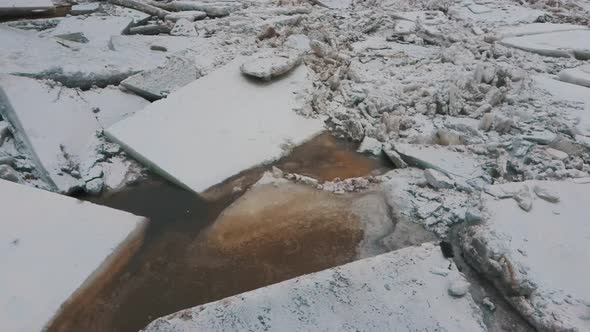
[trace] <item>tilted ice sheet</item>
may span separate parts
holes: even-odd
[[[240,57],[229,64],[171,94],[167,98],[153,103],[137,114],[107,129],[107,136],[120,144],[137,159],[173,181],[198,193],[248,168],[277,159],[285,153],[285,147],[300,144],[322,131],[324,123],[318,119],[306,118],[293,111],[302,104],[297,93],[310,85],[308,68],[300,66],[282,78],[264,83],[247,78],[240,73],[239,67],[246,59]]]
[[[338,267],[307,275],[207,304],[184,310],[158,319],[145,328],[145,332],[230,331],[460,331],[470,332],[485,331],[482,321],[482,315],[469,293],[460,299],[448,295],[448,284],[460,275],[453,262],[443,257],[440,248],[430,243],[417,247],[411,247],[358,261]],[[447,276],[436,274],[430,271],[441,271]]]
[[[147,220],[143,218],[127,213],[26,186],[0,180],[0,241],[1,245],[0,256],[0,326],[3,331],[20,332],[40,332],[60,309],[61,305],[69,299],[74,293],[92,285],[93,279],[104,270],[108,268],[108,259],[114,259],[130,240],[140,239]]]
[[[16,137],[28,149],[37,165],[38,169],[55,191],[68,192],[81,184],[79,179],[67,172],[76,169],[88,153],[89,144],[95,135],[96,131],[115,123],[145,106],[148,102],[137,96],[123,92],[113,87],[83,92],[42,81],[9,75],[0,75],[0,113],[8,119],[16,129]]]
[[[532,208],[529,213],[520,208],[514,199],[497,199],[487,194],[483,194],[483,205],[489,216],[484,224],[473,226],[471,232],[463,246],[468,249],[468,256],[475,254],[476,268],[485,269],[489,258],[484,255],[502,257],[496,260],[505,265],[509,274],[502,276],[490,273],[487,277],[503,284],[497,279],[507,278],[504,282],[513,285],[519,285],[526,281],[537,286],[530,296],[511,296],[508,290],[508,299],[538,330],[555,331],[590,331],[590,289],[587,284],[590,273],[590,252],[588,248],[590,241],[590,209],[588,204],[590,195],[590,178],[585,183],[538,181],[530,181],[493,186],[495,191],[501,190],[510,193],[520,190],[524,185],[528,185],[532,198]],[[535,185],[556,194],[559,199],[558,203],[551,203],[537,196],[534,192]]]

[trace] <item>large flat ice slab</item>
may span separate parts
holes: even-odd
[[[439,247],[429,243],[418,247],[410,247],[297,278],[211,303],[184,310],[156,320],[145,328],[144,332],[233,331],[469,331],[484,331],[481,312],[468,293],[459,299],[448,295],[448,286],[454,280],[461,278],[453,262],[443,257]]]
[[[585,60],[590,58],[590,30],[574,30],[570,31],[564,31],[521,36],[506,38],[499,42],[506,46],[511,47],[546,56],[557,57],[573,57]]]
[[[0,275],[0,325],[3,331],[24,332],[40,332],[60,312],[62,304],[84,296],[86,291],[100,289],[113,273],[113,267],[124,263],[140,245],[147,221],[142,217],[26,186],[0,180],[0,208],[2,219],[0,226],[0,264],[2,268]]]
[[[0,114],[7,118],[17,130],[15,136],[29,150],[39,170],[44,178],[55,191],[68,192],[82,184],[79,175],[85,171],[79,167],[88,155],[97,131],[109,126],[145,107],[149,103],[139,97],[112,87],[98,90],[80,91],[42,81],[9,75],[0,75]]]
[[[285,153],[285,147],[299,144],[311,138],[323,129],[323,122],[318,119],[306,118],[297,114],[293,109],[302,106],[297,93],[310,85],[308,69],[302,65],[281,79],[266,83],[251,80],[241,74],[239,68],[246,59],[238,58],[229,64],[171,94],[167,98],[153,103],[137,114],[106,129],[107,136],[120,144],[137,159],[178,184],[199,193],[233,175],[259,164],[277,159]]]
[[[588,287],[588,277],[590,273],[590,252],[588,248],[590,241],[590,208],[588,199],[590,195],[590,179],[584,184],[568,182],[530,181],[522,183],[512,183],[496,186],[489,192],[504,192],[509,194],[520,191],[527,185],[531,197],[532,207],[529,213],[520,208],[515,199],[497,199],[485,193],[482,198],[484,209],[489,215],[484,224],[473,226],[463,235],[463,247],[469,262],[477,269],[482,272],[504,292],[506,297],[521,313],[532,324],[541,331],[590,331],[590,287]]]

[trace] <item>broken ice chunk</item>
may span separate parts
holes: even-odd
[[[71,8],[70,14],[73,15],[83,15],[90,14],[97,11],[101,10],[101,3],[97,2],[93,2],[91,3],[83,3],[75,5],[74,4]]]
[[[554,203],[558,203],[560,199],[557,193],[552,191],[549,189],[545,187],[543,187],[539,185],[535,185],[533,188],[534,191],[537,196],[549,202]]]
[[[433,188],[438,189],[449,189],[454,187],[454,181],[450,178],[444,174],[433,169],[427,169],[423,171],[427,181]]]
[[[271,79],[282,75],[288,72],[301,63],[301,56],[294,54],[273,54],[271,55],[261,55],[247,61],[240,66],[240,70],[243,74],[265,80],[271,80]]]
[[[0,165],[0,179],[1,179],[17,183],[21,183],[20,177],[16,171],[9,165]]]
[[[198,20],[204,19],[207,15],[205,12],[201,11],[184,11],[182,12],[171,13],[165,17],[165,20],[169,21],[176,22],[181,19],[185,19],[191,22]]]
[[[533,205],[532,196],[529,189],[528,185],[523,185],[515,192],[514,192],[512,197],[517,203],[519,207],[525,211],[529,212],[532,208]]]
[[[181,18],[179,19],[178,19],[170,32],[170,35],[175,36],[184,36],[191,37],[198,36],[198,34],[195,28],[194,23],[189,20],[185,18]]]
[[[448,176],[453,176],[462,178],[466,180],[477,178],[483,175],[483,170],[477,161],[467,155],[453,151],[445,147],[410,144],[395,144],[393,148],[395,149],[407,164],[425,169],[432,168],[437,170]]]
[[[548,154],[547,155],[554,159],[563,160],[567,158],[568,158],[569,155],[566,153],[562,151],[556,149],[550,148],[548,148],[544,151]]]
[[[196,65],[195,60],[195,55],[189,52],[171,56],[163,65],[153,69],[144,71],[128,78],[121,82],[122,86],[151,101],[163,98],[169,94],[199,78],[201,74]]]
[[[451,281],[449,285],[448,290],[449,295],[453,296],[454,297],[462,297],[466,295],[469,289],[470,285],[470,283],[465,280],[465,279],[461,277],[457,277],[456,279]]]
[[[378,156],[382,153],[383,147],[383,143],[379,142],[378,140],[368,136],[365,136],[358,149],[357,148],[357,152],[364,153],[369,153],[373,155]]]

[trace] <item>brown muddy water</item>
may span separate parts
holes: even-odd
[[[147,180],[116,193],[86,199],[93,202],[148,217],[150,221],[144,244],[123,271],[112,278],[112,282],[94,298],[68,305],[47,331],[124,332],[138,331],[156,318],[186,308],[220,299],[298,276],[350,262],[358,258],[358,246],[363,237],[363,231],[357,216],[350,212],[350,198],[295,186],[278,196],[272,189],[261,190],[255,197],[239,197],[270,167],[259,167],[240,174],[220,185],[210,189],[200,197],[153,175]],[[391,167],[387,161],[374,159],[355,153],[356,144],[337,140],[328,134],[323,134],[300,147],[274,165],[287,172],[294,172],[324,180],[379,174]],[[217,216],[239,198],[237,203]]]

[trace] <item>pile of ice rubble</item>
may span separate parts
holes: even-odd
[[[104,190],[116,190],[145,176],[145,166],[197,194],[248,168],[274,161],[327,128],[341,137],[361,142],[359,152],[388,157],[396,168],[384,175],[324,182],[275,169],[271,175],[336,193],[377,189],[385,192],[398,217],[420,224],[443,238],[450,237],[450,228],[463,223],[458,238],[449,238],[461,248],[468,263],[496,286],[512,306],[537,330],[590,330],[590,294],[583,278],[589,274],[590,225],[585,204],[590,194],[590,7],[586,1],[427,1],[388,0],[380,1],[210,1],[115,0],[75,4],[66,17],[14,20],[0,25],[0,178],[65,194],[82,191],[97,195]],[[147,331],[206,329],[307,329],[348,330],[418,329],[485,330],[480,310],[469,295],[458,300],[440,295],[444,283],[455,284],[448,292],[467,294],[468,283],[446,280],[463,276],[429,244],[378,256],[185,311],[155,321]],[[18,1],[0,0],[0,11],[15,7]],[[372,307],[359,315],[358,302]],[[336,312],[349,313],[324,321]]]

